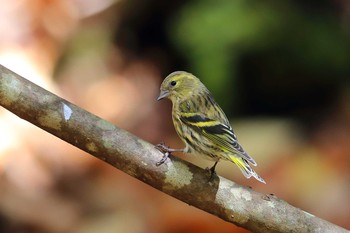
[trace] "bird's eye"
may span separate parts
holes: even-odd
[[[176,81],[173,81],[169,84],[174,87],[176,85]]]

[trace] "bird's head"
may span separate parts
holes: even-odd
[[[172,102],[177,101],[181,101],[191,97],[194,94],[202,89],[206,89],[199,79],[197,78],[193,75],[187,72],[183,71],[177,71],[168,75],[164,80],[161,85],[160,90],[160,94],[157,100],[162,100],[160,99],[166,98],[170,99]]]

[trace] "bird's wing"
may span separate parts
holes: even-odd
[[[251,164],[256,165],[256,163],[253,158],[250,157],[239,144],[236,137],[231,127],[217,120],[211,119],[199,113],[186,113],[182,112],[180,115],[180,120],[185,124],[211,141],[219,148],[224,151],[232,154],[236,154],[240,156],[250,162]]]

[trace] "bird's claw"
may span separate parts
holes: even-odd
[[[156,166],[159,166],[163,164],[171,154],[170,148],[167,146],[162,142],[158,144],[154,147],[157,149],[164,154],[164,155],[160,161],[156,163]]]
[[[157,149],[161,152],[163,153],[170,152],[169,149],[171,149],[162,142],[158,144],[154,147]]]
[[[156,166],[160,166],[161,165],[166,161],[170,154],[169,152],[165,152],[164,155],[160,161],[156,163]]]
[[[204,170],[207,170],[210,175],[209,180],[210,181],[212,181],[214,178],[215,176],[216,178],[217,174],[214,167],[214,170],[213,167],[209,168],[208,167]]]

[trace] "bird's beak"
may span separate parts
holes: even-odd
[[[161,91],[157,99],[158,101],[168,96],[169,95],[169,91],[165,90],[163,91]]]

